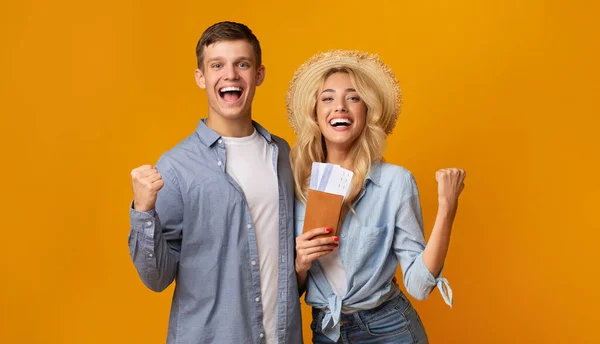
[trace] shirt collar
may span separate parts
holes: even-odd
[[[220,135],[212,129],[207,126],[206,123],[207,118],[204,118],[199,121],[196,131],[202,143],[209,147],[213,145],[213,144],[222,137]],[[272,137],[270,133],[266,129],[256,122],[252,121],[253,125],[259,133],[265,138],[268,143],[272,143]]]
[[[366,187],[367,181],[370,180],[370,181],[378,186],[381,186],[380,182],[381,176],[381,163],[382,162],[378,161],[372,164],[371,169],[368,175],[365,180],[364,186]]]

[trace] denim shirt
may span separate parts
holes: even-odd
[[[225,146],[219,135],[201,120],[194,133],[160,158],[156,166],[165,184],[158,194],[155,211],[141,212],[130,209],[131,230],[129,237],[130,254],[140,277],[147,287],[158,292],[163,290],[175,280],[176,284],[171,307],[167,343],[265,343],[256,234],[250,211],[241,188],[225,171],[226,155]],[[289,161],[289,145],[282,139],[270,134],[255,122],[255,128],[273,148],[273,163],[277,173],[279,192],[279,236],[272,239],[279,243],[278,272],[277,291],[276,337],[279,343],[302,344],[300,304],[294,265],[295,252],[294,247],[293,211],[294,201],[293,178]]]
[[[322,326],[323,333],[334,341],[338,340],[340,327],[339,321],[341,312],[347,313],[374,308],[402,292],[392,280],[399,262],[403,275],[403,282],[409,294],[419,300],[426,299],[437,284],[446,303],[451,306],[452,302],[452,292],[446,281],[441,275],[434,277],[425,265],[422,256],[425,246],[424,230],[418,191],[415,181],[411,173],[402,167],[384,163],[376,163],[364,184],[363,192],[353,206],[357,215],[348,213],[338,234],[339,240],[340,259],[346,275],[347,293],[341,297],[336,295],[329,284],[318,260],[313,262],[308,274],[306,301],[308,305],[325,310]],[[297,199],[295,215],[297,237],[302,234],[305,211],[305,205]]]

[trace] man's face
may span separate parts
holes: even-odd
[[[209,107],[209,116],[219,116],[224,119],[233,120],[241,118],[249,118],[251,114],[251,105],[255,92],[255,88],[263,82],[265,74],[265,67],[256,65],[256,58],[251,44],[245,40],[237,40],[233,41],[219,41],[204,48],[203,71],[199,69],[195,70],[196,81],[200,88],[205,89],[207,94]]]

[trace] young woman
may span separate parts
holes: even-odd
[[[448,305],[452,304],[452,292],[441,273],[449,244],[452,225],[456,212],[465,174],[463,170],[452,168],[437,171],[439,208],[429,243],[425,242],[419,195],[414,178],[407,169],[382,162],[386,138],[393,130],[400,110],[401,97],[398,83],[390,69],[377,56],[353,51],[336,50],[314,56],[296,71],[287,94],[288,118],[298,140],[291,151],[292,164],[296,186],[296,271],[300,288],[306,288],[306,302],[313,307],[313,343],[428,343],[427,336],[418,314],[395,282],[394,276],[398,262],[402,270],[404,284],[408,293],[419,300],[425,299],[437,285]],[[353,171],[351,189],[344,202],[337,236],[323,237],[331,228],[314,228],[302,233],[309,179],[313,162],[328,162]]]

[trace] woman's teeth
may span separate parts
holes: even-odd
[[[337,119],[333,119],[328,123],[331,125],[335,127],[342,126],[349,126],[353,123],[348,119],[347,119],[335,118]]]

